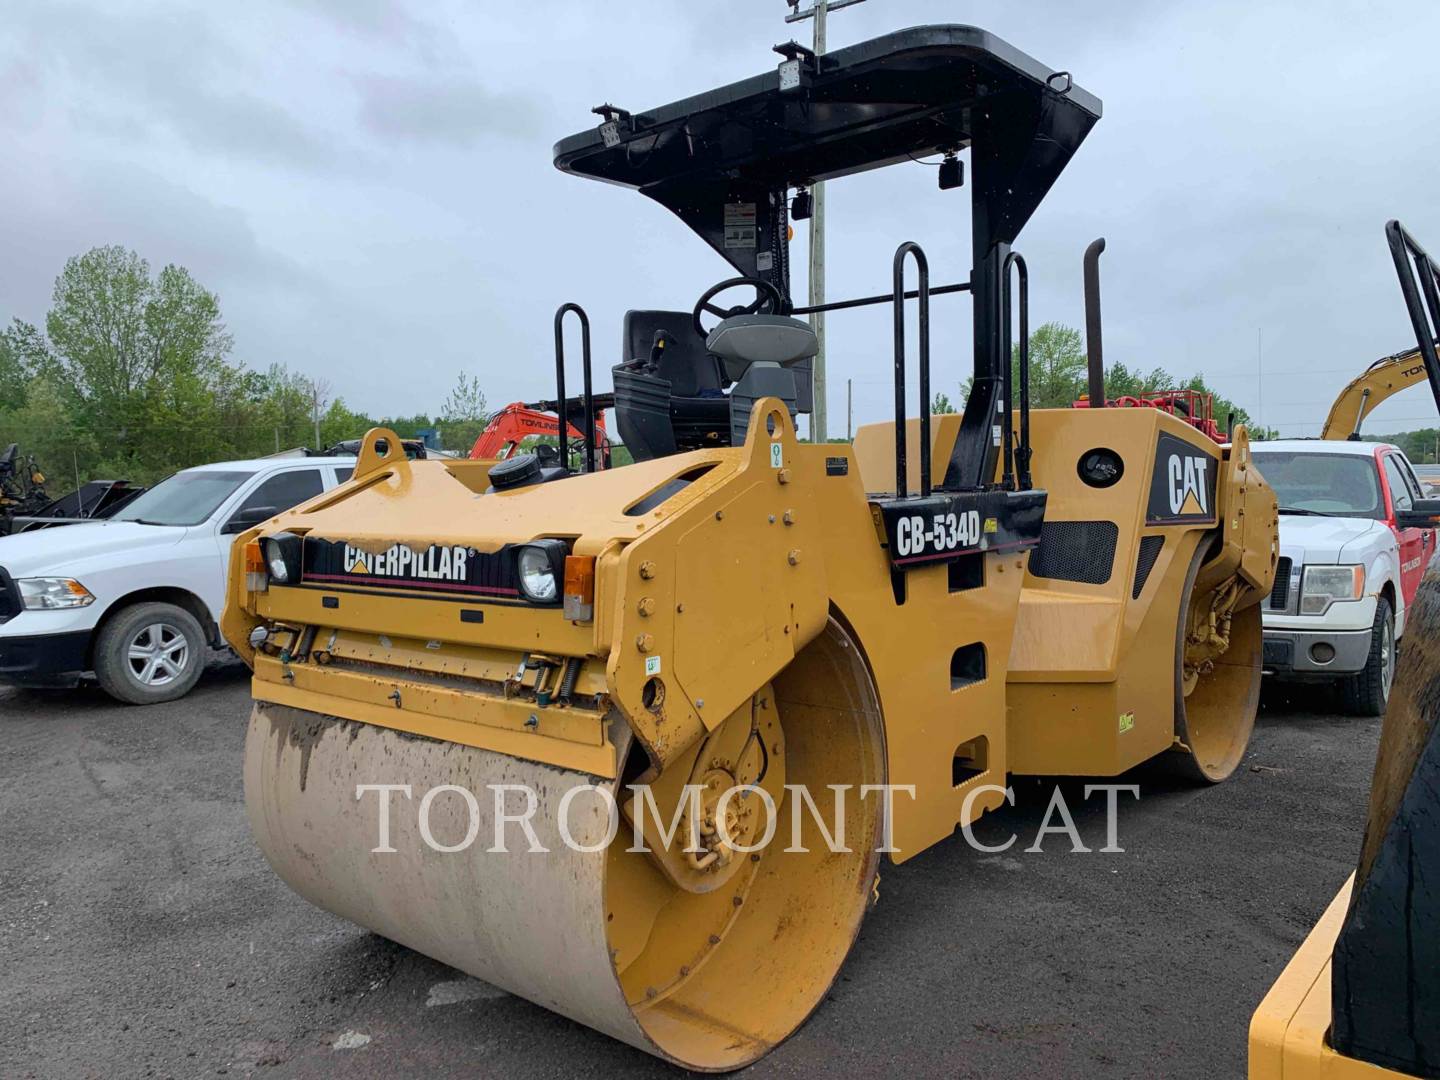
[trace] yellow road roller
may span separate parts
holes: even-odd
[[[560,170],[638,190],[674,212],[728,263],[733,276],[703,291],[690,311],[630,310],[613,372],[615,421],[635,464],[600,470],[592,452],[504,461],[406,460],[391,431],[367,434],[351,482],[239,536],[223,629],[255,672],[244,781],[252,830],[275,871],[301,896],[362,926],[678,1065],[717,1072],[752,1063],[795,1031],[825,995],[876,896],[880,859],[908,860],[1005,802],[1008,774],[1110,777],[1162,755],[1200,782],[1223,781],[1241,759],[1253,726],[1263,654],[1259,603],[1272,587],[1277,537],[1276,501],[1252,463],[1243,429],[1221,444],[1178,417],[1147,408],[1103,408],[1098,240],[1084,256],[1092,407],[1030,411],[1027,266],[1011,244],[1101,115],[1101,103],[1073,81],[980,29],[932,25],[894,33],[820,57],[791,42],[766,73],[649,111],[599,106],[598,124],[556,145]],[[813,185],[891,164],[970,201],[973,262],[967,278],[932,287],[924,249],[908,240],[895,251],[887,292],[824,305],[827,313],[888,304],[894,327],[894,421],[862,427],[852,445],[803,443],[796,418],[812,410],[816,335],[790,297],[790,220],[808,216]],[[973,315],[973,388],[963,415],[929,415],[931,302],[968,294]],[[570,303],[556,313],[557,369],[564,376],[563,319],[578,322],[588,362],[588,318]],[[585,403],[582,439],[594,440],[593,401]]]
[[[1440,1079],[1440,574],[1432,564],[1417,594],[1383,723],[1365,830],[1356,867],[1253,1015],[1249,1035],[1250,1080],[1377,1080],[1406,1077]],[[1412,359],[1418,370],[1406,384],[1426,378],[1440,408],[1440,358],[1437,354],[1437,332],[1440,328],[1440,274],[1425,250],[1397,220],[1386,225],[1387,238],[1417,342]],[[1433,528],[1440,524],[1440,499],[1419,499],[1396,514],[1399,527]],[[1356,430],[1365,409],[1359,399]]]

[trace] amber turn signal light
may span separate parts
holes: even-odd
[[[251,593],[267,592],[269,578],[260,542],[256,539],[245,543],[243,552],[246,590]]]
[[[595,558],[591,556],[568,555],[565,559],[563,602],[563,614],[565,619],[577,622],[588,622],[593,620],[594,614],[595,581]]]

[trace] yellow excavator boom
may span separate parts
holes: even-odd
[[[1426,369],[1422,355],[1417,348],[1378,359],[1345,387],[1332,404],[1321,432],[1321,438],[1327,440],[1357,439],[1364,420],[1380,404],[1392,396],[1426,379]]]

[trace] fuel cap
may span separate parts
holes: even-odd
[[[492,467],[489,473],[489,480],[493,490],[502,491],[517,488],[540,482],[542,478],[542,467],[538,456],[533,453],[523,453],[499,463]]]

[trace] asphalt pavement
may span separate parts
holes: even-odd
[[[243,809],[240,764],[249,693],[246,669],[223,661],[181,702],[149,708],[117,706],[95,689],[47,693],[0,691],[0,1077],[409,1077],[678,1075],[654,1059],[313,908],[277,880],[250,839]],[[1048,837],[1044,853],[1028,854],[1052,788],[1048,781],[1018,781],[1018,805],[986,818],[976,835],[993,843],[1014,832],[1020,841],[1004,855],[976,852],[957,837],[881,874],[880,898],[828,999],[804,1027],[747,1075],[1202,1077],[1243,1076],[1248,1018],[1264,992],[1354,865],[1380,723],[1331,715],[1325,695],[1291,698],[1269,694],[1243,767],[1225,785],[1200,791],[1142,769],[1142,798],[1119,803],[1120,854],[1072,854],[1064,837]],[[1104,805],[1068,783],[1065,790],[1087,845],[1105,844]]]

